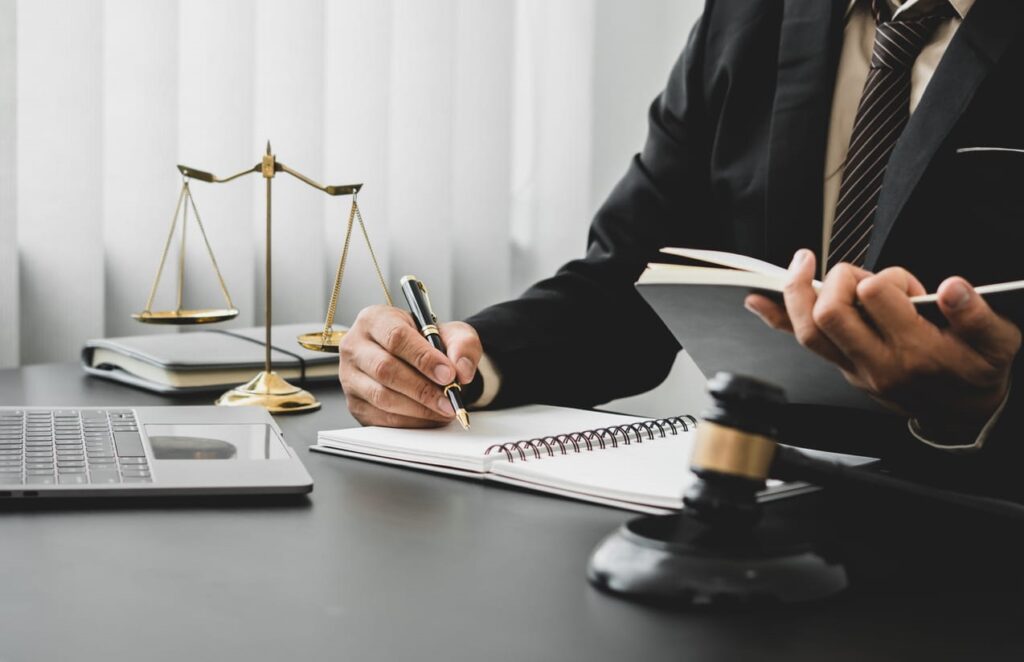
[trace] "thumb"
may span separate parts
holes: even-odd
[[[473,379],[482,354],[482,345],[476,330],[471,326],[463,322],[450,322],[440,325],[439,331],[447,349],[447,354],[449,358],[456,367],[459,382],[463,384],[469,384]]]
[[[1017,326],[995,313],[984,299],[964,278],[952,277],[943,281],[938,290],[938,300],[939,308],[950,324],[950,331],[994,364],[1010,363],[1021,345],[1021,334]]]

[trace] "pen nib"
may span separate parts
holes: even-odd
[[[456,413],[456,417],[462,426],[465,430],[469,430],[470,426],[468,414],[465,409],[459,409]]]

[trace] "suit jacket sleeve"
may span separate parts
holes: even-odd
[[[647,263],[655,259],[660,248],[670,245],[698,246],[709,242],[708,202],[709,124],[704,108],[701,75],[705,17],[693,28],[689,42],[673,69],[667,87],[650,107],[648,139],[592,222],[585,256],[564,265],[555,275],[534,285],[517,299],[494,305],[465,320],[477,329],[485,350],[503,375],[495,407],[534,402],[586,407],[649,389],[662,381],[669,371],[680,346],[638,294],[633,285]]]

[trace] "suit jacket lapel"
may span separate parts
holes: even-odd
[[[952,39],[921,100],[894,149],[885,173],[868,250],[865,259],[865,267],[871,270],[875,268],[887,237],[932,158],[968,105],[978,87],[1018,32],[1024,12],[1024,3],[1019,0],[984,0],[975,4]]]
[[[766,216],[765,257],[771,262],[786,265],[798,248],[807,247],[820,251],[822,227],[822,201],[824,161],[830,110],[848,0],[787,0],[784,5],[778,52],[778,71],[771,123],[766,180]]]

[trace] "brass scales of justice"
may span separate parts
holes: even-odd
[[[266,191],[265,256],[265,350],[264,369],[248,381],[226,392],[214,402],[221,406],[262,406],[272,413],[288,413],[318,410],[321,405],[311,393],[289,383],[272,370],[272,181],[277,172],[283,172],[330,196],[351,196],[351,203],[341,252],[323,329],[298,336],[298,343],[309,350],[336,353],[345,331],[334,329],[335,312],[350,245],[354,223],[358,222],[388,305],[392,305],[392,300],[371,243],[356,199],[363,184],[323,185],[296,171],[277,160],[268,141],[265,154],[260,162],[250,168],[224,178],[188,166],[178,165],[183,181],[168,234],[144,310],[131,316],[138,321],[151,324],[194,325],[222,322],[235,318],[239,313],[232,301],[192,195],[190,185],[191,180],[217,184],[227,183],[249,174],[260,173],[265,180]],[[186,236],[190,209],[194,217],[226,304],[224,308],[187,308],[183,306]],[[160,281],[175,234],[181,217],[177,283],[177,303],[174,309],[154,310],[153,306]]]

